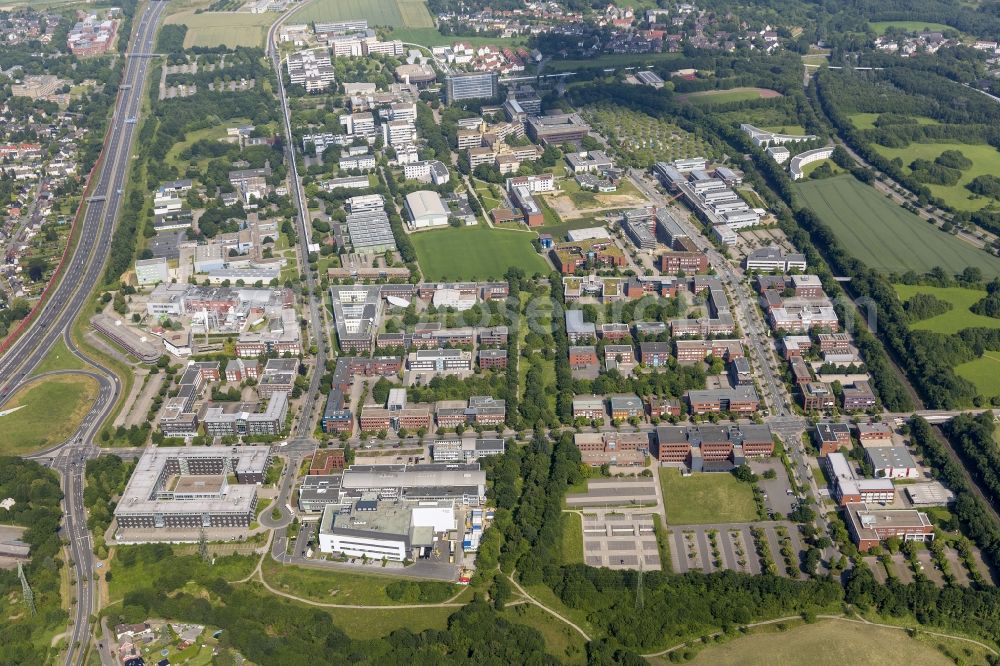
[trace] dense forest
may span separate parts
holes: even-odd
[[[0,633],[4,637],[0,644],[0,664],[47,663],[53,650],[49,645],[52,636],[62,631],[69,619],[60,599],[60,571],[64,564],[61,560],[59,528],[62,494],[56,473],[34,462],[11,457],[0,457],[0,498],[12,498],[15,504],[8,509],[0,509],[0,523],[28,527],[21,539],[31,546],[31,561],[25,566],[25,574],[34,595],[37,614],[32,617],[22,599],[20,582],[15,569],[0,569]]]

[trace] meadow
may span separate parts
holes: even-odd
[[[848,119],[855,128],[860,129],[875,129],[875,121],[883,114],[875,113],[858,112],[849,114]],[[938,124],[937,120],[924,116],[909,116],[915,120],[918,125],[927,125]]]
[[[904,148],[889,148],[876,144],[872,145],[879,153],[890,159],[898,157],[904,162],[904,172],[909,172],[909,164],[916,159],[926,159],[932,161],[947,150],[958,150],[973,162],[972,166],[963,170],[957,185],[941,185],[929,184],[928,186],[933,195],[941,199],[949,206],[957,210],[973,211],[982,208],[993,201],[991,198],[975,195],[964,186],[978,176],[986,174],[994,175],[1000,172],[1000,152],[988,144],[942,143],[912,143]]]
[[[279,15],[273,13],[255,14],[240,12],[204,12],[196,14],[193,10],[186,10],[167,16],[165,24],[183,24],[189,26],[184,43],[185,48],[225,46],[231,48],[239,46],[254,47],[263,47],[268,28]]]
[[[955,366],[955,371],[957,375],[973,383],[976,387],[979,394],[988,399],[1000,395],[1000,352],[985,351],[980,358]]]
[[[945,313],[913,323],[910,328],[914,330],[927,330],[945,334],[953,334],[963,329],[972,327],[991,328],[1000,328],[1000,319],[979,315],[970,311],[970,307],[986,295],[986,291],[956,287],[941,288],[929,286],[896,284],[894,288],[901,301],[905,301],[919,293],[929,294],[952,305],[952,309]]]
[[[883,271],[904,272],[911,269],[921,274],[939,266],[949,273],[958,273],[968,266],[977,266],[989,279],[1000,275],[1000,260],[944,232],[891,202],[872,188],[861,183],[852,177],[844,175],[817,181],[802,182],[796,186],[801,198],[837,236],[845,250],[871,267]]]
[[[697,473],[684,478],[678,469],[661,468],[658,473],[663,494],[668,525],[734,523],[752,522],[758,518],[751,485],[738,481],[733,475],[726,473]]]
[[[382,26],[420,28],[434,28],[434,23],[423,0],[314,0],[295,13],[294,18],[296,22],[335,21],[363,18],[368,20],[370,26]]]
[[[0,455],[22,455],[62,443],[73,434],[97,397],[99,384],[92,378],[80,375],[46,376],[32,382],[15,393],[3,406],[3,411],[20,408],[0,418]],[[51,417],[55,414],[60,415],[56,420]]]
[[[782,96],[776,91],[764,88],[742,87],[737,87],[732,89],[718,90],[711,90],[679,95],[677,99],[698,105],[719,104],[760,99],[768,99]]]
[[[885,33],[890,26],[901,30],[912,32],[927,31],[936,31],[955,30],[950,26],[940,23],[927,22],[921,21],[901,21],[896,20],[892,21],[869,22],[870,28],[878,34],[881,35]]]
[[[417,232],[410,236],[417,253],[419,266],[425,280],[436,281],[458,280],[501,279],[510,266],[519,266],[530,276],[536,272],[546,274],[550,269],[544,260],[534,249],[531,242],[535,234],[519,230],[492,229],[483,224],[465,227],[439,229]]]
[[[926,644],[908,637],[905,631],[842,621],[829,620],[811,624],[803,624],[783,632],[775,630],[762,631],[702,650],[690,663],[696,665],[727,666],[731,665],[750,666],[769,664],[824,666],[838,666],[846,662],[859,664],[904,663],[916,666],[942,666],[952,663],[947,657]],[[886,661],[887,655],[893,656]]]

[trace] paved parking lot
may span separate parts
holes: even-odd
[[[759,477],[758,485],[767,496],[765,503],[767,510],[779,514],[783,517],[788,515],[793,509],[793,505],[797,501],[797,497],[788,494],[791,488],[786,471],[780,460],[772,459],[753,460],[749,462],[750,469]],[[776,475],[775,479],[766,479],[762,476],[768,470],[774,470]]]
[[[971,577],[957,550],[951,547],[946,547],[944,552],[948,563],[949,571],[958,585],[967,586],[971,585]],[[929,550],[924,549],[917,552],[917,560],[922,566],[921,573],[929,580],[939,586],[944,586],[944,575],[936,566]],[[915,577],[909,561],[901,552],[889,556],[891,561],[889,567],[892,573],[900,582],[905,584],[913,581]],[[865,556],[865,561],[880,583],[884,583],[888,577],[885,570],[879,559],[873,556]],[[991,581],[990,571],[974,553],[974,558],[977,562],[977,568],[987,581]]]
[[[652,515],[645,513],[602,513],[596,514],[585,514],[583,520],[583,542],[585,563],[590,566],[618,569],[631,569],[660,570],[661,568]]]
[[[571,507],[594,506],[625,506],[632,504],[655,505],[657,501],[657,479],[653,477],[631,477],[629,478],[592,479],[588,483],[588,492],[568,494],[566,498],[567,505]]]
[[[763,530],[768,543],[768,547],[779,574],[788,577],[785,564],[780,551],[780,538],[777,529],[784,526],[795,552],[794,564],[797,569],[804,546],[795,524],[787,522],[768,522],[751,524],[728,524],[687,526],[673,529],[668,536],[671,553],[671,563],[675,572],[682,573],[692,570],[700,570],[708,573],[724,569],[753,574],[761,573],[761,567],[751,527],[757,527]],[[801,577],[800,572],[794,577]]]

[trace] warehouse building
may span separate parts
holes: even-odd
[[[448,210],[438,194],[432,191],[416,191],[405,195],[405,210],[412,229],[419,229],[443,226],[448,225]]]
[[[457,464],[445,463],[434,463],[418,465],[353,465],[344,471],[342,483],[342,498],[358,499],[375,494],[381,500],[442,500],[449,499],[464,504],[477,505],[485,499],[486,477],[478,463]]]

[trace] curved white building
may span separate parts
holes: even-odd
[[[798,180],[804,178],[803,167],[811,163],[831,158],[835,146],[827,146],[827,147],[806,151],[793,157],[790,162],[790,173],[793,180]]]

